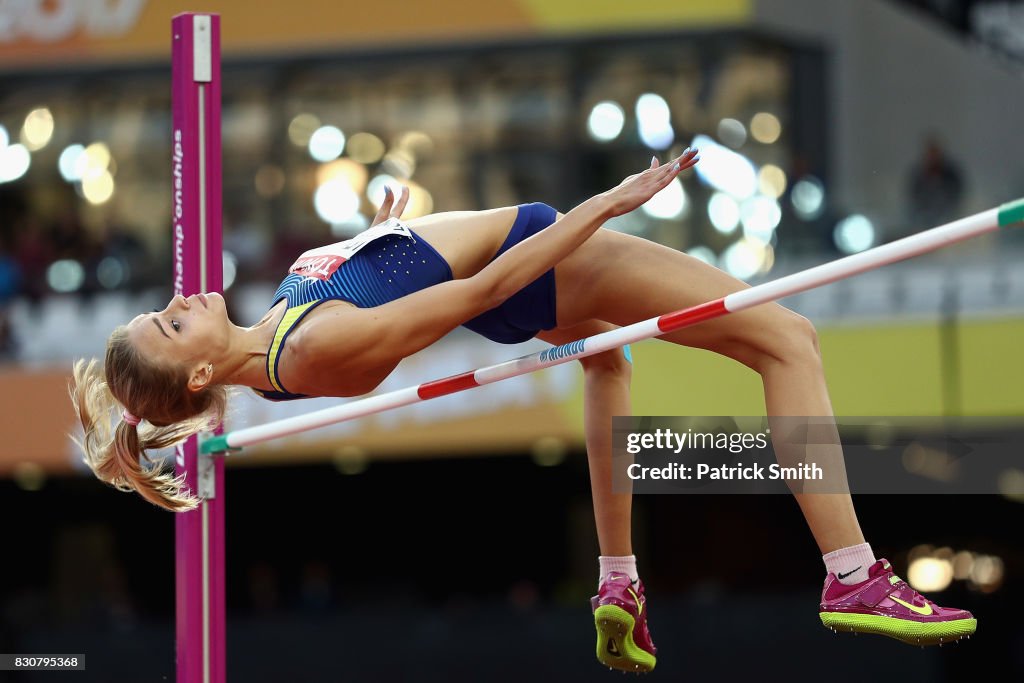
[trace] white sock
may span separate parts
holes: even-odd
[[[841,584],[851,585],[865,581],[869,578],[868,569],[877,561],[868,542],[857,545],[839,549],[826,554],[823,557],[827,572],[834,573]]]
[[[636,582],[639,578],[636,566],[636,558],[634,554],[627,556],[599,556],[599,578],[598,582],[599,586],[606,576],[612,571],[626,573],[630,578],[631,582]]]

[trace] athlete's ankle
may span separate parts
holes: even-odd
[[[636,564],[636,559],[635,555],[618,556],[605,556],[599,556],[599,569],[598,588],[610,572],[620,572],[628,575],[631,581],[635,583],[639,580]]]
[[[868,580],[868,570],[876,561],[873,551],[868,543],[862,543],[857,545],[841,548],[826,554],[823,557],[827,572],[834,574],[839,582],[846,585],[853,585]]]

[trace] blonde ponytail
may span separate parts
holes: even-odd
[[[84,452],[84,461],[99,479],[123,491],[135,491],[150,503],[175,512],[191,510],[198,506],[199,500],[183,489],[183,479],[163,470],[162,466],[149,458],[147,451],[172,446],[222,421],[227,401],[227,393],[223,386],[209,387],[198,393],[187,389],[187,376],[183,368],[172,368],[155,365],[140,357],[128,340],[125,328],[118,328],[110,337],[103,372],[96,360],[75,362],[70,395],[84,432],[83,438],[75,440]],[[118,403],[145,422],[136,425],[124,421]],[[112,427],[112,417],[116,410],[117,425]]]

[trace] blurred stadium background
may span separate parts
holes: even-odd
[[[411,214],[545,201],[564,210],[647,163],[698,141],[701,167],[613,226],[685,250],[754,283],[867,248],[1023,195],[1024,2],[952,0],[650,0],[644,3],[514,0],[401,3],[133,0],[0,2],[0,514],[0,652],[85,652],[89,671],[68,676],[83,681],[174,680],[172,516],[102,485],[86,473],[67,435],[75,427],[65,389],[72,358],[101,355],[111,327],[168,300],[170,293],[170,16],[188,9],[223,13],[225,277],[235,322],[255,323],[295,254],[362,229],[391,178],[412,187]],[[563,367],[258,448],[228,463],[228,672],[234,681],[591,681],[613,676],[594,661],[588,598],[595,586],[597,553],[582,445],[582,386],[577,367]],[[821,558],[789,497],[647,496],[636,499],[636,550],[648,589],[660,680],[817,679],[955,681],[989,672],[1007,680],[1024,680],[1024,628],[1020,620],[1024,471],[1013,471],[998,496],[859,496],[862,526],[877,552],[940,602],[969,608],[980,618],[978,636],[957,648],[919,650],[878,638],[835,637],[817,622]],[[835,411],[841,415],[1024,415],[1024,235],[1004,233],[809,293],[787,303],[818,323]],[[710,355],[648,341],[635,349],[634,412],[639,415],[757,415],[764,411],[755,375]],[[460,330],[401,366],[383,388],[397,388],[520,355],[542,346],[501,347]],[[330,402],[271,405],[243,395],[235,404],[232,426],[258,423]],[[0,673],[0,681],[42,681],[43,675]],[[770,566],[749,564],[757,552],[780,558]]]

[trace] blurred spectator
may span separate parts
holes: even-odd
[[[248,566],[248,583],[249,603],[254,612],[265,613],[276,611],[279,607],[280,598],[279,579],[277,570],[267,562],[260,561]]]
[[[909,181],[910,217],[910,225],[929,226],[941,224],[958,216],[963,192],[963,182],[961,172],[955,163],[948,157],[935,136],[930,136],[926,139],[922,158],[912,170]]]
[[[125,572],[119,561],[116,534],[111,526],[97,522],[71,522],[59,529],[52,539],[51,597],[55,612],[54,616],[59,622],[84,624],[94,627],[112,628],[122,630],[131,628],[135,622],[135,610],[125,578]]]
[[[304,612],[322,614],[330,611],[333,601],[333,593],[330,570],[327,564],[321,561],[309,561],[303,566],[299,594],[299,606]]]
[[[0,240],[0,359],[4,359],[13,355],[14,347],[14,339],[9,320],[8,309],[10,303],[19,292],[21,276],[19,265],[8,249],[4,240]]]
[[[274,242],[270,251],[270,257],[267,267],[267,272],[259,274],[273,281],[278,281],[287,271],[296,258],[307,250],[338,241],[339,238],[332,236],[327,227],[323,223],[311,225],[300,225],[276,231],[273,237]]]
[[[106,227],[98,260],[95,265],[95,275],[103,289],[115,289],[128,287],[136,289],[162,283],[165,275],[164,271],[154,272],[145,244],[138,237],[136,231],[115,223]]]
[[[225,214],[223,245],[225,251],[236,256],[239,282],[262,278],[267,276],[267,262],[271,252],[271,238],[270,231],[262,229],[245,208],[236,208]]]
[[[18,263],[10,252],[6,243],[0,239],[0,309],[6,307],[20,290],[21,270]]]
[[[91,241],[76,213],[72,208],[64,212],[51,229],[51,236],[56,258],[79,259],[87,252]]]
[[[14,255],[21,268],[22,274],[22,292],[32,303],[38,303],[46,292],[46,269],[53,260],[55,252],[53,243],[38,218],[28,213],[20,223],[15,234]]]

